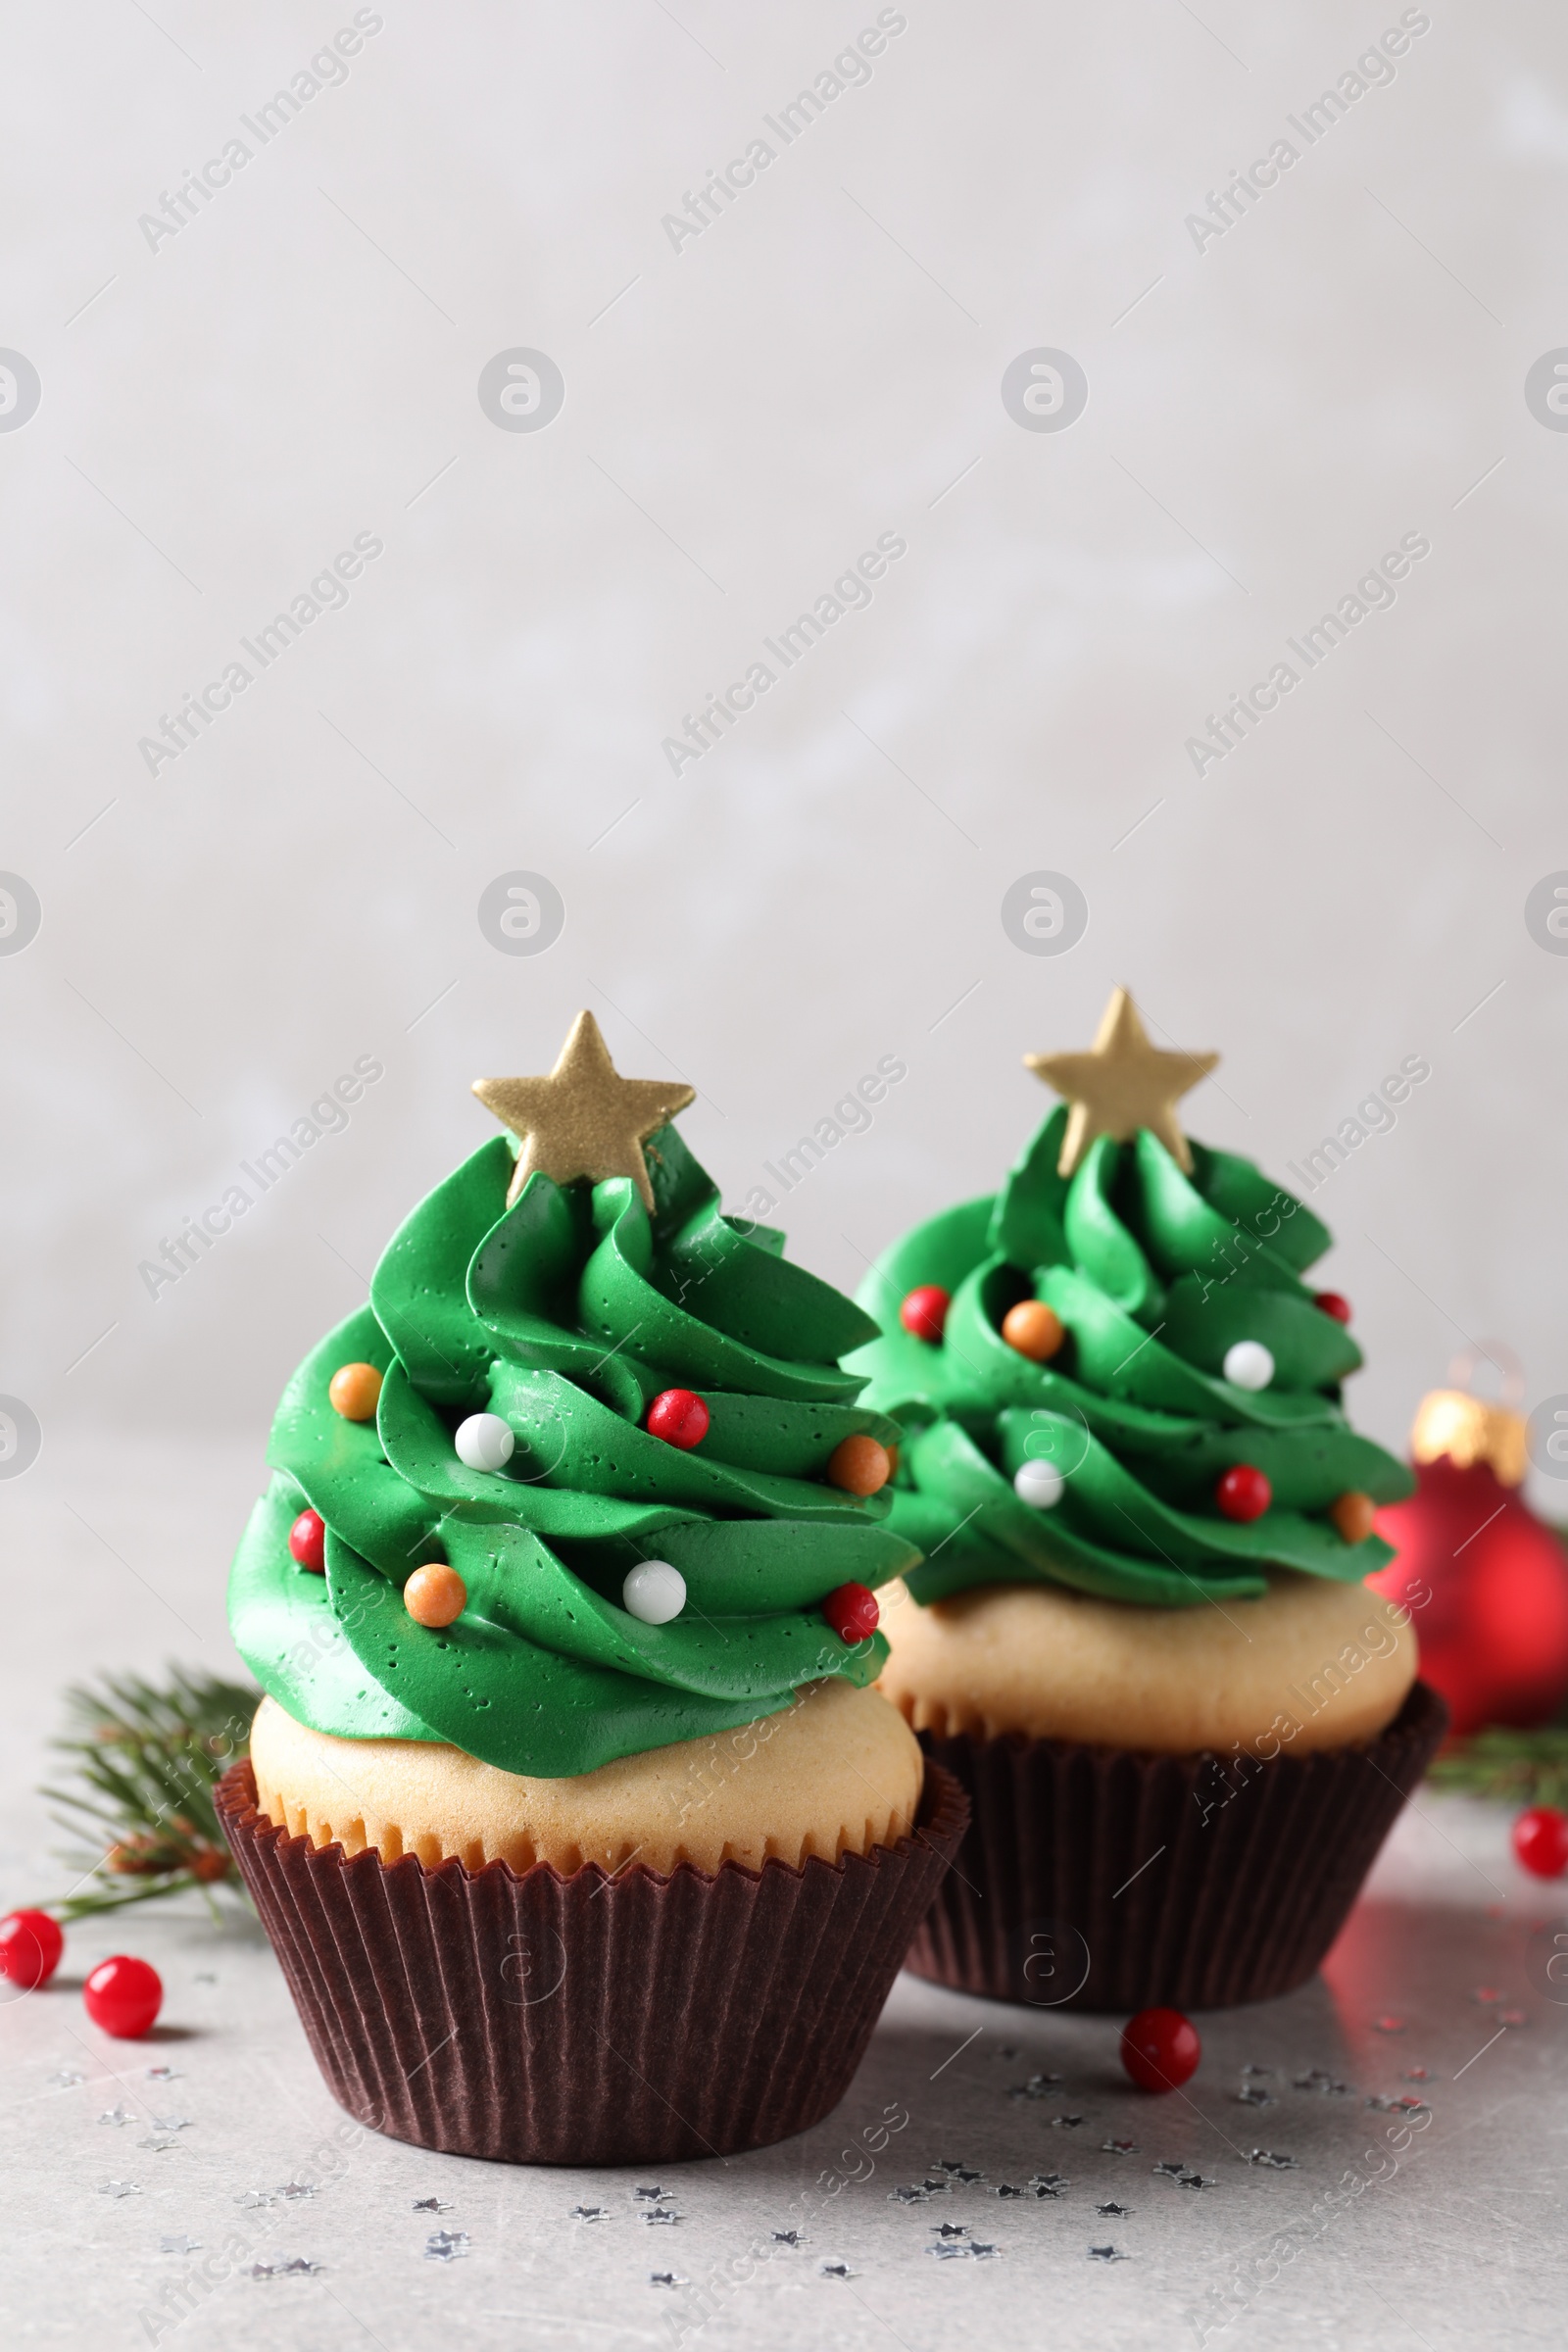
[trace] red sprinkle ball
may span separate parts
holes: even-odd
[[[303,1568],[318,1574],[324,1574],[324,1546],[325,1525],[320,1515],[311,1508],[306,1508],[297,1518],[290,1529],[289,1549],[294,1561]]]
[[[104,1960],[87,1978],[82,1993],[89,2018],[103,2031],[119,2038],[140,2038],[148,2033],[157,2018],[163,2002],[163,1985],[157,1971],[148,1963],[134,1956],[119,1955]]]
[[[64,1947],[63,1932],[52,1916],[36,1909],[12,1912],[0,1921],[0,1975],[24,1990],[32,1990],[47,1983],[57,1967]]]
[[[1215,1487],[1215,1500],[1220,1513],[1232,1521],[1245,1524],[1256,1520],[1268,1510],[1272,1499],[1271,1484],[1265,1474],[1250,1464],[1240,1463],[1232,1466],[1222,1475]]]
[[[852,1647],[875,1633],[879,1623],[879,1607],[874,1592],[857,1582],[848,1582],[832,1592],[822,1603],[822,1613],[829,1626],[844,1643]]]
[[[1171,2008],[1157,2007],[1144,2010],[1131,2019],[1120,2038],[1120,2055],[1126,2073],[1141,2089],[1154,2094],[1176,2088],[1193,2077],[1201,2057],[1201,2043],[1197,2030],[1186,2016]]]
[[[1332,1291],[1323,1291],[1314,1295],[1313,1303],[1323,1312],[1343,1324],[1348,1324],[1351,1319],[1351,1308],[1348,1300],[1342,1295]]]
[[[923,1285],[913,1289],[905,1297],[900,1309],[900,1319],[905,1329],[917,1338],[934,1345],[942,1341],[951,1300],[950,1293],[938,1285]]]
[[[650,1434],[682,1450],[695,1448],[707,1435],[710,1420],[709,1409],[701,1397],[689,1391],[675,1387],[661,1393],[650,1403],[646,1418],[646,1426]]]
[[[1514,1822],[1511,1833],[1513,1849],[1517,1860],[1531,1874],[1544,1879],[1561,1878],[1568,1869],[1568,1814],[1554,1807],[1537,1806],[1522,1812]]]

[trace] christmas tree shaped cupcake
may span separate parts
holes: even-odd
[[[861,1295],[884,1336],[846,1361],[871,1378],[865,1399],[906,1425],[891,1523],[926,1555],[886,1622],[893,1649],[882,1687],[975,1800],[970,1837],[916,1947],[915,1967],[974,1990],[1113,2008],[1246,2000],[1288,1988],[1315,1969],[1442,1729],[1442,1706],[1418,1683],[1410,1619],[1362,1588],[1394,1555],[1373,1528],[1376,1509],[1410,1493],[1409,1472],[1348,1423],[1340,1385],[1361,1362],[1345,1299],[1302,1279],[1332,1239],[1313,1214],[1246,1160],[1188,1141],[1175,1107],[1217,1057],[1159,1052],[1118,989],[1091,1053],[1026,1058],[1063,1100],[997,1194],[942,1212],[887,1251]]]
[[[649,2160],[761,2144],[812,2122],[842,2095],[962,1818],[962,1801],[872,1685],[887,1654],[874,1592],[918,1556],[890,1523],[894,1423],[857,1401],[864,1380],[836,1361],[875,1328],[850,1301],[782,1256],[782,1235],[724,1216],[713,1185],[669,1123],[692,1090],[617,1076],[591,1015],[583,1012],[549,1077],[479,1081],[474,1090],[505,1126],[411,1215],[376,1267],[368,1302],[309,1353],[283,1395],[269,1449],[274,1475],[238,1548],[229,1592],[235,1642],[268,1693],[224,1800],[230,1838],[329,2083],[350,2111],[399,2136],[466,2153],[548,2161]]]

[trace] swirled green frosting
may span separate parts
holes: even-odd
[[[885,1335],[846,1360],[870,1379],[864,1401],[896,1415],[906,1429],[891,1522],[927,1555],[906,1583],[922,1603],[982,1583],[1050,1582],[1122,1601],[1167,1606],[1261,1594],[1270,1567],[1356,1582],[1394,1556],[1379,1537],[1348,1544],[1327,1513],[1347,1491],[1391,1502],[1413,1491],[1409,1472],[1347,1424],[1339,1385],[1363,1359],[1345,1326],[1319,1308],[1299,1275],[1331,1246],[1328,1230],[1246,1160],[1193,1143],[1190,1178],[1150,1131],[1124,1144],[1099,1137],[1069,1180],[1056,1173],[1068,1110],[1061,1106],[1045,1123],[999,1194],[956,1206],[916,1228],[884,1254],[860,1294]],[[1052,1361],[1033,1363],[1001,1337],[1008,1308],[1034,1296],[1054,1309],[1068,1336]],[[1220,1514],[1213,1492],[1224,1470],[1251,1463],[1268,1477],[1273,1502],[1261,1517],[1242,1525]],[[953,1294],[942,1343],[928,1344],[900,1327],[899,1304],[912,1288],[932,1283]],[[1270,1385],[1252,1392],[1224,1378],[1226,1352],[1241,1339],[1261,1342],[1275,1361]],[[1065,1478],[1059,1502],[1044,1511],[1018,1498],[1012,1478],[1032,1458],[1051,1462]]]
[[[895,1425],[856,1402],[865,1382],[837,1360],[875,1334],[875,1324],[845,1298],[782,1256],[783,1236],[722,1215],[711,1181],[668,1126],[649,1143],[652,1215],[629,1179],[561,1186],[536,1172],[510,1210],[505,1203],[514,1153],[506,1136],[486,1144],[416,1210],[388,1247],[373,1276],[369,1304],[326,1336],[286,1387],[268,1450],[274,1473],[233,1561],[228,1601],[236,1644],[260,1682],[298,1721],[338,1736],[446,1740],[502,1769],[552,1778],[584,1773],[612,1759],[741,1725],[784,1707],[798,1685],[828,1675],[869,1684],[887,1653],[880,1634],[849,1648],[822,1618],[821,1600],[846,1581],[876,1587],[915,1562],[915,1546],[889,1525],[890,1492],[860,1500],[824,1480],[829,1455],[853,1432],[895,1443]],[[674,1622],[648,1626],[619,1605],[625,1573],[644,1557],[672,1561],[686,1580],[687,1605]],[[417,1564],[447,1558],[467,1588],[464,1613],[443,1631],[420,1627],[405,1608],[401,1588]],[[642,1427],[648,1402],[670,1386],[702,1395],[711,1426],[695,1450],[678,1450]],[[453,1448],[456,1427],[476,1410],[501,1415],[516,1444],[503,1472],[469,1470]],[[367,1360],[385,1374],[374,1423],[345,1421],[327,1400],[334,1371]],[[308,1504],[325,1520],[325,1578],[293,1563],[288,1529]]]

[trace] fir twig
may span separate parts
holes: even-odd
[[[1568,1808],[1568,1722],[1561,1721],[1531,1731],[1490,1729],[1449,1746],[1435,1761],[1428,1776],[1436,1788],[1500,1800],[1519,1807],[1543,1804]]]
[[[219,1777],[248,1752],[249,1728],[260,1694],[253,1688],[172,1667],[162,1688],[135,1676],[103,1677],[100,1687],[74,1686],[66,1693],[72,1728],[52,1745],[71,1762],[74,1786],[40,1790],[58,1809],[53,1818],[81,1843],[60,1857],[77,1874],[77,1884],[66,1896],[41,1906],[68,1920],[195,1888],[212,1903],[213,1888],[225,1886],[242,1892],[215,1809],[213,1790]]]

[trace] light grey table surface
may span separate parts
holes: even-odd
[[[901,1978],[843,2108],[811,2133],[749,2157],[637,2173],[524,2170],[429,2155],[358,2130],[324,2091],[261,1932],[160,1907],[74,1929],[55,1985],[0,2006],[0,2166],[8,2225],[0,2281],[5,2342],[92,2347],[873,2347],[1182,2346],[1260,2347],[1560,2345],[1568,2317],[1563,2161],[1568,2153],[1568,2011],[1545,1970],[1557,1927],[1568,1936],[1568,1887],[1529,1882],[1510,1860],[1502,1811],[1423,1792],[1401,1822],[1322,1978],[1284,2001],[1200,2019],[1204,2058],[1187,2092],[1151,2100],[1127,2085],[1116,2063],[1117,2020],[993,2006]],[[1,1736],[0,1905],[59,1886],[37,1781],[64,1681],[96,1665],[151,1664],[170,1654],[223,1666],[222,1565],[257,1474],[254,1452],[208,1450],[195,1459],[122,1442],[39,1465],[0,1493],[14,1607]],[[78,1986],[94,1961],[117,1948],[143,1952],[165,1976],[165,2020],[147,2042],[113,2042],[86,2022]],[[906,2204],[893,2193],[937,2179],[944,2163],[981,2176]],[[994,2254],[933,2258],[944,2226]],[[1067,2181],[1057,2197],[999,2197],[1046,2173]],[[441,2260],[426,2250],[433,2232],[462,2233],[463,2250]],[[1294,2158],[1294,2170],[1249,2164],[1254,2148]],[[888,2109],[909,2121],[872,2152]],[[1193,2188],[1154,2169],[1168,2161],[1201,2177]],[[1372,2101],[1426,2100],[1409,2120]]]

